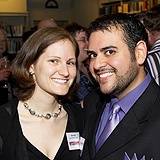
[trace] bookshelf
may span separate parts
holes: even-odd
[[[8,50],[9,54],[16,54],[19,50],[21,46],[22,42],[22,36],[25,30],[26,31],[28,28],[28,12],[21,12],[23,13],[17,12],[19,13],[13,12],[0,12],[0,28],[4,29],[7,33],[8,41]]]
[[[152,7],[158,4],[159,2],[159,0],[133,0],[135,1],[131,0],[101,0],[100,5],[100,12],[99,10],[100,15],[114,13],[120,12],[132,14],[142,12],[140,11],[144,11],[151,8]]]

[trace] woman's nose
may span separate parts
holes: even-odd
[[[69,74],[68,68],[66,64],[61,64],[59,67],[59,74],[64,76],[68,76]]]

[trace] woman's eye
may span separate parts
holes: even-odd
[[[58,61],[56,60],[49,60],[53,63],[58,63]]]
[[[71,66],[75,66],[77,64],[74,62],[70,61],[66,63],[68,64],[67,65]]]

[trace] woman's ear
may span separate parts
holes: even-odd
[[[29,69],[29,74],[32,75],[34,74],[34,65],[32,64]]]
[[[143,65],[146,59],[147,55],[147,47],[145,42],[143,41],[139,41],[136,46],[135,50],[135,54],[137,62],[139,65]]]

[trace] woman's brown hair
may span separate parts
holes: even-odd
[[[47,28],[40,29],[33,33],[23,45],[19,52],[16,56],[12,63],[11,68],[12,75],[14,87],[14,93],[18,100],[24,101],[29,99],[33,95],[35,88],[35,84],[34,80],[32,76],[29,72],[29,69],[31,65],[36,63],[38,59],[45,51],[47,47],[61,40],[65,40],[66,39],[70,41],[73,45],[75,52],[76,58],[78,57],[79,51],[77,43],[75,39],[68,33],[64,30],[60,28],[56,27],[56,28],[51,27],[47,27]],[[72,91],[73,87],[71,87],[69,93],[65,96],[65,99],[73,97],[69,94],[74,91]],[[75,85],[76,79],[74,83],[73,85]]]

